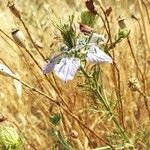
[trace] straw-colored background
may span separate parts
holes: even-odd
[[[48,150],[52,142],[51,138],[48,134],[48,130],[51,126],[48,118],[52,113],[62,111],[57,108],[53,108],[52,104],[45,98],[27,88],[23,88],[22,94],[21,98],[17,96],[13,80],[4,76],[0,76],[0,112],[7,117],[9,121],[4,122],[5,125],[10,124],[10,121],[14,121],[32,144],[39,150]],[[25,22],[34,40],[41,41],[44,48],[39,50],[47,60],[50,55],[56,52],[60,42],[55,37],[60,33],[52,26],[52,21],[58,21],[59,16],[63,21],[67,20],[69,14],[74,13],[77,23],[80,19],[80,13],[85,9],[84,1],[72,0],[31,0],[16,0],[20,8]],[[124,17],[128,27],[131,31],[130,40],[137,62],[143,73],[146,86],[145,92],[147,96],[150,94],[150,44],[150,3],[146,0],[134,0],[133,2],[130,0],[111,0],[103,2],[103,6],[105,7],[112,6],[112,12],[109,18],[112,34],[114,36],[118,29],[117,19],[120,15]],[[128,87],[128,82],[131,77],[136,77],[139,81],[143,92],[143,82],[134,60],[130,49],[126,39],[114,48],[115,58],[116,63],[120,71],[121,91],[123,95],[124,118],[127,132],[128,131],[134,139],[138,131],[150,128],[149,127],[149,120],[143,97],[139,93],[131,91]],[[54,98],[59,99],[59,97],[52,87],[44,78],[41,72],[28,55],[24,49],[17,47],[14,43],[1,33],[0,34],[0,57],[14,72],[20,74],[20,79],[54,97]],[[90,128],[96,119],[89,110],[92,104],[92,98],[88,93],[84,92],[76,85],[83,80],[76,76],[75,80],[65,84],[61,82],[56,78],[60,93],[74,113],[81,118]],[[22,25],[17,18],[12,15],[7,5],[7,0],[0,0],[0,29],[10,36],[12,28],[18,28],[23,31],[26,37],[26,42],[28,48],[40,65],[41,67],[46,63],[33,47]],[[108,63],[107,65],[102,65],[104,83],[110,97],[115,101],[115,88],[113,80],[114,80],[111,67]],[[112,125],[104,119],[93,130],[103,137],[105,138],[106,133],[111,129]],[[79,139],[83,145],[86,145],[86,139],[78,124],[71,118],[69,118],[69,123],[73,129],[77,130],[79,134]],[[100,19],[95,28],[98,33],[103,33],[104,31],[103,25]],[[93,137],[91,137],[92,142],[101,147],[103,144]],[[25,143],[25,149],[32,149],[26,141]],[[52,84],[56,84],[51,73],[50,77]],[[141,140],[140,146],[144,149],[141,145],[145,142]],[[133,14],[137,19],[132,19]],[[83,108],[89,111],[84,112]],[[67,136],[67,131],[65,133]]]

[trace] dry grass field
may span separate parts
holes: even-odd
[[[16,129],[23,142],[21,150],[47,150],[51,149],[66,150],[103,150],[118,149],[150,150],[150,0],[101,0],[101,5],[104,10],[113,9],[105,22],[109,24],[112,41],[114,41],[116,35],[119,29],[118,18],[120,16],[125,19],[126,26],[130,31],[130,35],[114,46],[110,51],[114,63],[110,64],[101,64],[101,79],[100,84],[103,83],[103,88],[104,94],[110,105],[113,112],[112,117],[109,113],[97,99],[91,91],[86,91],[78,85],[85,82],[84,77],[79,75],[75,76],[74,80],[64,83],[53,72],[45,76],[40,69],[46,64],[48,60],[53,54],[57,53],[62,41],[60,32],[54,27],[53,22],[59,23],[59,18],[64,22],[68,22],[68,16],[74,14],[75,18],[74,21],[77,29],[80,21],[81,12],[87,10],[84,0],[15,0],[15,6],[18,5],[22,17],[20,21],[9,9],[7,0],[0,0],[0,64],[5,64],[15,75],[22,83],[21,84],[11,77],[0,74],[0,127],[10,126]],[[26,41],[26,48],[25,49],[15,43],[12,39],[11,31],[15,28],[20,30],[24,33]],[[93,29],[99,34],[107,34],[103,22],[99,17]],[[54,115],[59,114],[61,118],[59,125],[55,126],[50,120]],[[60,131],[62,138],[59,134],[51,136],[50,132],[52,128]],[[104,18],[106,17],[99,5],[95,4],[98,12]],[[124,133],[120,134],[121,131],[125,132],[129,140],[127,146],[124,141]],[[113,120],[114,115],[121,130],[120,130]]]

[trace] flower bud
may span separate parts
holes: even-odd
[[[131,31],[126,28],[123,29],[120,29],[118,33],[118,37],[119,39],[126,38],[129,34],[130,32]]]
[[[80,30],[83,34],[87,35],[93,32],[95,30],[93,28],[89,27],[89,26],[84,24],[80,24],[79,26]]]
[[[8,4],[7,5],[12,13],[18,18],[21,19],[21,14],[19,9],[15,4],[15,3],[8,1]]]
[[[24,34],[18,29],[14,29],[16,30],[12,31],[12,33],[11,33],[13,38],[17,45],[18,44],[20,46],[24,48],[26,48],[25,43],[25,39]]]
[[[15,128],[11,127],[0,127],[0,143],[4,149],[15,150],[19,150],[21,149],[22,141],[20,137],[16,131]]]

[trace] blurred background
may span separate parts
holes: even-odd
[[[136,141],[136,148],[143,150],[150,149],[150,120],[145,103],[143,94],[149,101],[150,89],[150,33],[150,0],[101,0],[102,5],[105,9],[111,7],[112,11],[109,17],[110,27],[113,39],[119,28],[118,23],[118,17],[120,16],[124,18],[128,29],[130,29],[129,43],[126,39],[109,52],[115,57],[115,61],[119,70],[120,80],[121,97],[123,104],[124,119],[126,130],[134,141]],[[0,75],[0,112],[9,120],[0,123],[2,125],[15,125],[11,122],[15,122],[27,139],[24,144],[24,149],[29,150],[35,147],[39,150],[49,150],[53,142],[53,141],[48,132],[51,126],[52,126],[49,120],[50,115],[58,112],[62,114],[65,125],[70,127],[62,127],[64,135],[68,136],[74,144],[81,142],[85,150],[102,146],[104,144],[99,141],[88,132],[87,132],[90,142],[84,134],[79,125],[59,108],[53,106],[51,102],[44,97],[32,91],[28,88],[23,88],[20,96],[18,96],[16,87],[14,85],[14,81],[10,78]],[[7,0],[0,0],[0,30],[10,36],[13,28],[18,28],[23,32],[26,38],[27,47],[38,63],[41,67],[46,64],[45,60],[48,60],[52,54],[57,53],[58,47],[60,47],[61,40],[59,39],[60,34],[58,30],[54,28],[52,22],[59,22],[59,18],[65,22],[68,20],[68,16],[74,13],[77,27],[80,20],[80,16],[82,11],[86,10],[85,4],[84,0],[28,0],[16,0],[15,2],[20,9],[24,21],[35,42],[39,47],[39,51],[44,56],[44,60],[39,54],[33,46],[21,22],[12,14],[7,6]],[[78,76],[74,80],[67,83],[62,83],[55,75],[51,74],[49,76],[50,84],[46,81],[40,69],[38,68],[25,50],[15,45],[10,39],[0,32],[0,55],[1,63],[6,63],[16,75],[17,72],[19,78],[28,84],[41,90],[56,99],[61,100],[60,96],[65,100],[76,116],[77,116],[92,129],[103,138],[110,135],[113,130],[112,124],[104,117],[102,117],[103,112],[99,112],[102,119],[94,127],[93,122],[97,121],[98,113],[94,111],[94,106],[91,94],[82,90],[77,85],[83,80]],[[114,102],[116,101],[116,88],[114,82],[114,76],[111,65],[106,64],[102,65],[103,79],[103,83],[110,99]],[[128,83],[131,78],[135,78],[139,82],[141,93],[132,91],[128,86]],[[105,33],[104,27],[100,18],[94,28],[97,33]],[[79,134],[77,139],[73,139],[67,135],[69,135],[70,129],[76,130]],[[33,146],[29,145],[27,141],[31,142]],[[102,13],[99,7],[97,8],[100,13]],[[76,149],[80,149],[78,146]]]

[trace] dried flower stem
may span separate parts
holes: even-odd
[[[27,68],[28,66],[31,71],[32,69],[32,72],[38,82],[40,86],[41,87],[42,87],[41,83],[36,74],[35,72],[34,74],[33,67],[31,67],[31,66],[27,60],[25,56],[24,51],[23,53],[21,49],[14,40],[10,37],[2,30],[0,28],[0,32],[3,34],[10,40],[17,45],[18,49],[20,50],[21,54],[24,58],[25,60],[26,65],[27,63]],[[0,35],[5,42],[11,47],[13,48],[11,44],[9,44],[9,43],[5,38]],[[16,52],[15,48],[14,51]]]
[[[92,130],[79,119],[71,112],[66,109],[63,105],[61,105],[59,101],[56,101],[56,100],[52,98],[48,95],[44,93],[38,89],[35,89],[37,88],[31,86],[25,82],[21,80],[16,77],[12,77],[11,75],[11,79],[12,78],[20,82],[20,83],[34,92],[36,92],[41,95],[48,99],[54,104],[60,107],[69,115],[74,119],[81,125],[86,129],[89,131],[96,137],[101,141],[108,145],[109,146],[114,150],[113,146],[108,142],[102,138]]]
[[[142,1],[142,2],[145,8],[148,20],[148,21],[150,25],[150,17],[147,6],[143,0]]]
[[[67,107],[69,111],[70,109],[71,112],[71,109],[69,107],[69,106],[60,93],[56,88],[49,80],[47,76],[45,74],[45,77],[48,82],[53,88],[56,92],[60,98],[64,103]],[[41,68],[37,61],[36,60],[31,53],[27,48],[24,48],[28,54],[32,59],[37,66],[38,66],[39,70],[43,73]],[[4,32],[0,29],[1,34],[2,33],[13,42],[18,46],[12,38],[11,38]]]
[[[131,45],[131,43],[129,38],[128,36],[127,41],[131,51],[131,53],[133,57],[135,63],[138,70],[141,75],[143,84],[145,87],[145,79],[143,74],[139,66],[133,51],[133,49]],[[148,114],[150,120],[150,111],[147,100],[144,98],[144,101]],[[140,93],[141,93],[141,92],[140,91]],[[145,94],[145,93],[144,92],[144,94]]]
[[[46,59],[43,55],[39,50],[36,45],[28,29],[25,23],[22,18],[19,18],[20,21],[23,25],[30,39],[30,40],[32,43],[34,47],[37,51],[42,57],[46,62]]]
[[[149,50],[150,48],[150,44],[148,38],[149,40],[148,36],[148,32],[146,30],[146,25],[144,20],[144,16],[143,7],[141,1],[142,0],[138,0],[139,7],[142,21],[143,26],[145,34],[148,47]]]
[[[47,62],[46,58],[45,58],[41,52],[40,52],[35,43],[26,25],[22,18],[19,18],[20,21],[23,25],[30,39],[30,40],[32,43],[34,47],[41,56],[43,59],[43,60]],[[46,79],[50,84],[53,88],[64,103],[71,112],[71,108],[70,110],[69,106],[60,93],[58,89],[60,88],[57,87],[57,83],[56,85],[55,83],[56,87],[54,86],[46,75],[44,75]],[[43,74],[41,67],[36,63],[40,69]],[[34,57],[31,56],[34,61],[36,62],[36,59],[35,61]]]
[[[138,18],[136,18],[133,14],[131,17],[136,20],[139,26],[141,32],[139,33],[141,33],[141,37],[144,49],[144,57],[145,63],[144,64],[143,73],[144,79],[147,79],[146,78],[147,64],[147,54],[145,44],[144,45],[145,42],[143,38],[143,36],[142,27]],[[146,80],[145,80],[144,81],[143,88],[144,94],[146,91]]]
[[[112,69],[113,75],[113,79],[116,89],[116,94],[118,98],[119,100],[121,96],[120,91],[120,76],[119,69],[118,69],[116,64],[115,63],[115,54],[114,50],[112,50],[113,54],[113,62]],[[110,27],[109,21],[104,9],[100,3],[99,4],[99,5],[105,17],[105,20],[103,21],[107,32],[108,34],[108,38],[109,36],[108,40],[110,40],[110,45],[112,45],[116,44],[112,42],[111,32]],[[124,119],[123,110],[123,106],[122,101],[120,101],[119,114],[120,114],[119,117],[121,122],[124,128]],[[117,79],[116,76],[116,70],[117,72]]]

